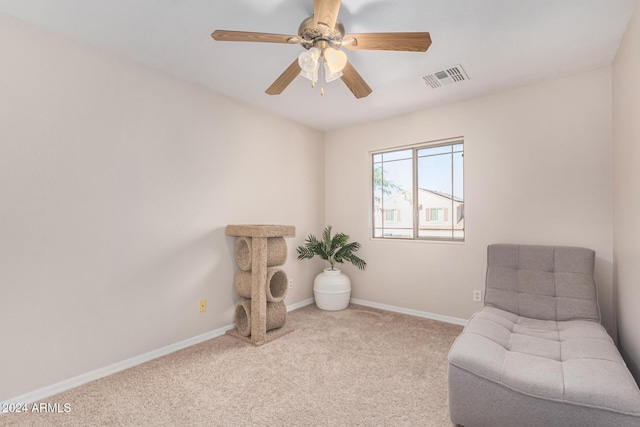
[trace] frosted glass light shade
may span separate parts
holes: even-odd
[[[317,80],[318,70],[319,65],[320,51],[318,48],[313,47],[306,51],[301,53],[298,58],[298,63],[301,69],[300,75],[314,82],[318,81]]]
[[[335,72],[331,70],[328,62],[324,60],[324,77],[326,82],[328,83],[333,81],[341,77],[342,77],[343,73],[341,71]]]
[[[301,70],[300,75],[305,78],[315,83],[316,82],[318,81],[318,69],[316,68],[315,70],[308,72],[304,70]]]
[[[340,73],[345,67],[347,62],[347,58],[346,54],[342,51],[329,47],[324,50],[324,55],[325,62],[330,70],[334,74]]]

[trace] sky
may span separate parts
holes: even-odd
[[[418,186],[421,188],[451,195],[459,199],[463,199],[463,163],[462,144],[454,145],[454,154],[450,146],[435,147],[418,150]],[[412,190],[412,149],[394,152],[374,155],[374,161],[384,161],[384,163],[376,163],[375,166],[383,165],[383,176],[385,181],[389,181],[405,190]],[[451,179],[452,155],[454,172],[453,183]]]

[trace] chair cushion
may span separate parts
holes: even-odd
[[[640,391],[608,334],[598,322],[585,320],[558,321],[554,320],[541,320],[524,317],[493,307],[486,306],[472,317],[462,333],[455,342],[449,354],[449,361],[452,365],[515,391],[541,398],[628,414],[640,416]]]

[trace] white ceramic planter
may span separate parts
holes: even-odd
[[[314,281],[314,290],[315,302],[318,308],[323,310],[334,311],[342,310],[348,307],[350,301],[351,287],[351,283],[349,277],[337,269],[333,270],[325,267],[324,271],[317,276]]]

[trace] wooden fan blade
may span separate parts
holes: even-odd
[[[278,34],[250,32],[237,31],[215,30],[211,35],[214,40],[219,41],[229,41],[252,42],[284,43],[298,43],[302,40],[297,36]]]
[[[316,27],[320,24],[326,25],[330,30],[330,32],[334,30],[340,7],[341,3],[341,0],[314,0],[314,26]]]
[[[358,99],[368,96],[372,91],[372,90],[361,76],[350,63],[347,63],[345,67],[342,71],[343,74],[341,78],[342,80],[347,86],[354,95]]]
[[[265,92],[270,95],[277,95],[283,92],[286,88],[300,73],[301,69],[298,63],[297,57],[292,64],[279,76]]]
[[[377,33],[349,34],[344,37],[344,47],[351,50],[379,50],[408,51],[425,52],[431,46],[431,38],[429,32],[405,32],[401,33]],[[349,43],[350,38],[355,40]]]

